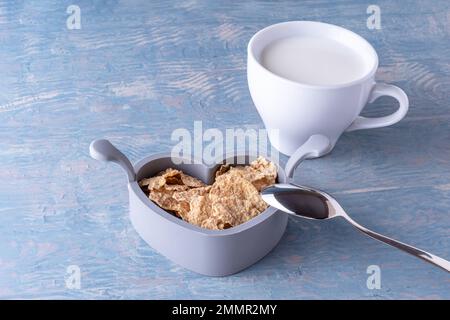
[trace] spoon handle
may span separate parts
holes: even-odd
[[[398,241],[382,235],[368,229],[362,226],[353,220],[346,214],[342,214],[340,215],[360,231],[373,238],[380,241],[406,252],[414,256],[424,260],[441,268],[450,273],[450,262],[442,258],[435,255]]]

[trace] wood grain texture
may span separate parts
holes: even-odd
[[[91,140],[102,137],[112,140],[134,161],[153,153],[170,150],[172,130],[182,127],[192,129],[194,120],[202,120],[204,127],[230,128],[248,126],[262,128],[262,122],[253,106],[246,84],[246,45],[253,33],[267,25],[288,20],[317,20],[337,24],[359,33],[374,45],[380,57],[379,80],[397,84],[405,90],[411,101],[410,112],[402,122],[392,127],[344,134],[331,156],[304,163],[296,174],[296,181],[319,187],[333,193],[356,220],[380,232],[445,257],[450,258],[450,14],[449,1],[376,1],[381,8],[382,30],[368,30],[366,24],[368,3],[354,0],[338,1],[130,1],[0,1],[0,298],[21,298],[145,299],[152,298],[285,298],[396,299],[450,299],[450,280],[447,274],[407,255],[366,238],[341,221],[318,222],[291,220],[286,233],[278,247],[259,263],[236,275],[222,278],[203,277],[179,267],[158,254],[138,237],[128,218],[128,203],[125,175],[116,167],[91,160],[87,151]],[[382,273],[382,289],[369,291],[366,286],[366,267],[372,264],[380,265]],[[65,286],[66,268],[73,263],[81,268],[81,290],[70,290]],[[81,30],[68,30],[66,9],[71,3],[81,7]],[[380,99],[363,112],[368,115],[386,114],[395,108],[393,100]]]

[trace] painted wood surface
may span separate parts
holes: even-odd
[[[331,155],[302,165],[295,176],[296,181],[319,187],[334,194],[355,219],[377,231],[450,259],[450,6],[448,1],[376,1],[381,10],[381,30],[369,30],[366,25],[368,2],[362,1],[164,1],[41,1],[0,1],[0,298],[81,298],[85,299],[220,298],[317,299],[321,298],[362,299],[450,298],[450,279],[447,273],[365,237],[341,221],[321,222],[290,220],[287,231],[278,247],[259,263],[236,275],[222,278],[209,278],[188,271],[170,262],[141,241],[128,220],[126,179],[118,167],[94,161],[87,155],[90,140],[104,136],[114,142],[134,161],[153,153],[170,150],[173,145],[169,137],[175,128],[193,128],[193,120],[202,120],[205,128],[263,127],[262,122],[253,106],[246,84],[246,45],[252,34],[264,26],[287,20],[316,20],[337,24],[359,33],[373,44],[381,58],[377,79],[403,87],[410,99],[411,109],[404,121],[392,127],[344,134]],[[366,285],[368,265],[379,265],[381,269],[381,290],[369,290]],[[68,30],[66,9],[73,3],[81,8],[81,30]],[[65,282],[68,265],[78,265],[81,271],[81,289],[68,289]],[[380,99],[363,112],[368,115],[386,114],[396,107],[391,99]]]

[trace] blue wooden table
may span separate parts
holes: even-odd
[[[252,35],[265,26],[287,20],[316,20],[341,25],[360,34],[373,44],[379,55],[381,65],[376,78],[403,87],[410,99],[410,111],[403,121],[392,127],[344,134],[331,155],[302,164],[295,176],[296,181],[324,189],[335,195],[356,220],[380,232],[447,258],[450,254],[450,8],[448,0],[398,2],[379,0],[382,29],[368,29],[367,1],[176,1],[62,1],[31,1],[0,1],[0,298],[72,298],[95,299],[203,298],[326,299],[408,299],[425,298],[450,299],[450,278],[448,274],[408,255],[365,237],[340,220],[323,222],[291,220],[279,245],[265,258],[247,270],[229,277],[210,278],[185,270],[157,253],[139,238],[128,219],[128,202],[125,176],[117,166],[97,162],[89,157],[88,146],[92,139],[104,137],[114,142],[134,161],[153,153],[172,150],[171,132],[178,128],[192,129],[194,120],[202,120],[204,128],[263,128],[262,122],[253,105],[246,85],[246,45]],[[383,98],[368,107],[364,115],[388,114],[396,107],[393,100]],[[377,265],[381,272],[381,289],[368,289],[368,268]],[[68,283],[70,266],[80,269],[80,287]]]

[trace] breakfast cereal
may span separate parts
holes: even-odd
[[[216,230],[225,229],[241,224],[255,217],[267,208],[267,204],[262,199],[259,193],[261,189],[274,183],[277,176],[277,169],[273,163],[261,157],[246,166],[238,166],[222,165],[216,172],[215,182],[210,187],[198,179],[185,174],[179,170],[169,168],[153,177],[141,180],[139,184],[148,197],[159,206],[190,223],[204,228]]]

